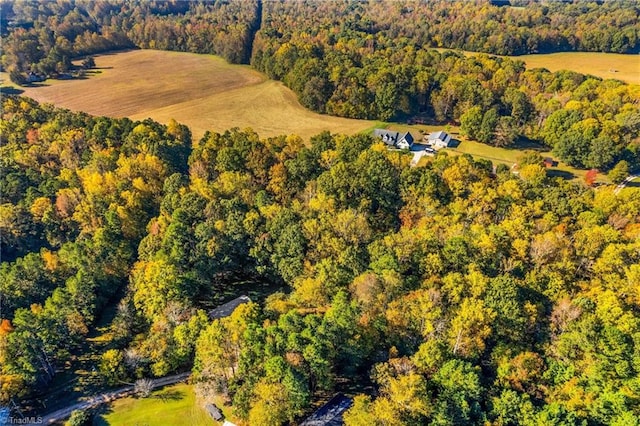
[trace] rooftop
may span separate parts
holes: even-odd
[[[250,298],[245,295],[244,295],[232,300],[209,311],[209,317],[212,319],[217,319],[226,317],[232,314],[235,309],[242,304],[251,302]]]
[[[433,140],[440,139],[444,140],[447,136],[447,133],[444,131],[440,131],[436,132],[433,132],[428,135],[428,140]]]
[[[342,417],[345,411],[351,407],[352,403],[352,399],[347,397],[342,394],[337,394],[323,406],[299,425],[302,426],[342,426],[343,422]]]
[[[219,409],[214,404],[208,403],[204,406],[206,410],[214,420],[218,420],[219,421],[223,419],[223,415]]]

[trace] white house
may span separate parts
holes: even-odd
[[[385,143],[388,147],[396,147],[402,149],[410,149],[413,145],[414,140],[412,135],[408,132],[404,133],[401,133],[384,129],[374,129],[374,136],[378,138]]]
[[[438,148],[444,148],[449,146],[452,140],[450,135],[443,131],[437,131],[439,132],[434,132],[428,135],[427,139],[427,143],[434,146]]]

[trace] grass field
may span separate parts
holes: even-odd
[[[584,74],[589,74],[606,79],[616,79],[635,84],[640,84],[640,56],[636,55],[627,55],[610,53],[588,52],[562,52],[564,53],[541,54],[525,55],[512,58],[521,60],[525,62],[527,68],[546,68],[551,71],[568,70],[575,71]]]
[[[143,399],[127,398],[113,401],[105,413],[97,417],[93,422],[94,426],[118,425],[127,426],[155,426],[180,425],[207,426],[217,424],[208,414],[196,400],[192,385],[180,384],[154,392],[151,397]]]
[[[200,138],[206,130],[223,131],[232,127],[246,128],[251,127],[262,137],[294,133],[306,139],[327,129],[334,133],[357,133],[373,126],[373,121],[346,119],[313,113],[300,105],[294,93],[279,82],[269,80],[262,74],[246,66],[232,65],[217,56],[152,50],[133,50],[95,56],[97,70],[84,79],[62,80],[48,80],[37,87],[22,88],[23,94],[37,100],[73,110],[114,117],[129,117],[135,120],[150,118],[165,124],[172,118],[190,127],[196,139]],[[0,74],[2,81],[8,81],[7,74]]]
[[[411,125],[341,118],[314,113],[301,106],[294,93],[279,82],[274,81],[247,66],[232,65],[217,56],[152,50],[134,50],[96,56],[96,67],[87,78],[70,80],[48,80],[37,87],[20,88],[26,96],[73,110],[84,111],[91,114],[130,118],[137,120],[149,117],[164,124],[172,118],[190,127],[196,141],[206,130],[223,131],[232,127],[246,128],[250,127],[263,137],[294,133],[306,139],[324,130],[349,134],[372,131],[375,127],[385,127],[401,131],[410,131],[418,139],[424,134],[446,128],[442,126]],[[521,56],[516,58],[526,61],[528,67],[545,67],[551,70],[566,68],[581,72],[640,83],[640,58],[636,55],[568,52],[555,54]],[[523,148],[513,149],[497,148],[471,141],[464,140],[456,149],[449,150],[453,155],[465,153],[509,165],[515,163]],[[582,178],[586,173],[561,164],[552,173],[569,178]],[[459,129],[455,125],[446,129],[455,136]],[[7,83],[7,75],[0,72],[0,79]],[[606,74],[616,68],[615,76]],[[552,156],[546,152],[540,152],[545,156]],[[468,55],[476,53],[462,52]]]
[[[474,141],[467,140],[463,140],[457,148],[448,148],[447,152],[457,155],[462,154],[469,154],[477,158],[481,158],[489,160],[496,164],[502,163],[510,167],[517,163],[517,159],[522,155],[524,150],[532,148],[527,146],[517,146],[512,149],[501,148],[491,146]],[[557,159],[550,151],[539,149],[534,149],[544,157],[550,157],[559,162],[558,165],[551,168],[547,169],[547,175],[554,177],[562,177],[568,179],[584,180],[587,170],[577,169],[565,164]],[[600,172],[597,176],[596,181],[602,183],[611,183],[606,176]]]
[[[559,52],[561,53],[541,54],[534,54],[518,56],[510,56],[510,58],[524,61],[528,69],[537,68],[545,68],[553,72],[561,70],[568,70],[596,76],[605,79],[616,79],[633,84],[640,84],[640,55],[631,55],[595,52]],[[468,56],[480,54],[475,52],[461,51],[464,54]],[[450,50],[440,48],[439,51]]]

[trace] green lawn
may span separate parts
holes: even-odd
[[[457,147],[447,149],[447,151],[462,154],[469,154],[475,157],[491,160],[494,163],[502,163],[511,166],[517,162],[517,158],[522,155],[523,151],[516,149],[508,149],[491,146],[477,142],[463,139]]]
[[[185,384],[178,384],[154,392],[151,397],[143,399],[125,398],[115,401],[109,406],[106,412],[94,420],[94,426],[118,425],[127,426],[157,426],[180,425],[202,426],[217,424],[210,417],[200,404],[196,402],[193,386]]]

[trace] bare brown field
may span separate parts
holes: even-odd
[[[199,138],[208,130],[221,132],[232,127],[253,128],[262,138],[284,134],[296,134],[306,139],[327,129],[333,133],[353,134],[371,128],[374,122],[341,118],[313,113],[300,105],[294,93],[283,85],[246,66],[232,65],[217,56],[152,50],[135,50],[95,56],[97,71],[84,79],[60,80],[48,80],[38,87],[26,87],[23,94],[43,103],[49,103],[72,110],[113,117],[128,117],[135,120],[151,118],[162,123],[168,122],[172,118],[190,127],[195,138]],[[0,77],[4,82],[9,80],[4,73]]]
[[[569,70],[584,74],[590,74],[605,79],[617,79],[632,84],[640,84],[640,55],[606,53],[594,52],[560,52],[562,53],[540,54],[536,54],[517,56],[508,56],[512,59],[524,61],[528,69],[539,68],[545,68],[552,72],[563,70]],[[476,52],[460,51],[464,54],[468,56],[480,54]],[[448,50],[440,48],[435,50],[443,51]]]

